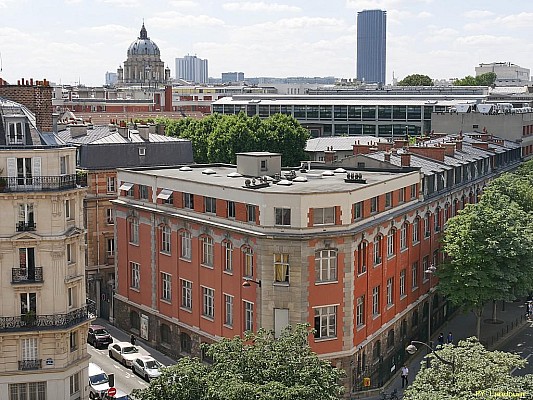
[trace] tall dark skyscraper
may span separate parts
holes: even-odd
[[[378,10],[365,10],[358,13],[357,18],[357,79],[369,83],[378,83],[385,84],[386,66],[386,11]]]

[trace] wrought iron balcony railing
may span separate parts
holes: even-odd
[[[19,177],[4,177],[1,179],[5,180],[4,185],[0,186],[0,191],[7,192],[20,192],[43,191],[52,191],[72,189],[76,187],[77,183],[77,178],[75,174],[70,175],[52,176]]]
[[[33,267],[31,268],[12,268],[12,283],[43,283],[43,271],[42,267]]]
[[[42,359],[39,359],[35,360],[28,360],[18,361],[18,369],[21,370],[37,370],[42,368]]]
[[[64,314],[37,315],[32,312],[20,316],[12,317],[0,317],[0,332],[7,331],[43,330],[49,330],[58,328],[63,329],[76,325],[94,317],[94,315],[91,311],[88,306],[85,306]]]
[[[30,231],[34,231],[36,230],[36,226],[35,222],[18,222],[18,223],[16,226],[16,230],[17,232]]]

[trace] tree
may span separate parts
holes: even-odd
[[[443,242],[443,249],[449,258],[436,270],[439,281],[439,291],[453,303],[475,313],[477,320],[476,335],[480,337],[480,326],[483,307],[488,301],[502,300],[511,301],[528,294],[533,288],[533,226],[530,215],[508,196],[489,186],[478,204],[469,204],[459,214],[448,221]]]
[[[489,86],[493,85],[495,81],[497,76],[494,72],[488,72],[474,77],[470,75],[460,79],[455,80],[453,83],[456,86]]]
[[[308,158],[304,150],[310,136],[309,132],[298,123],[292,116],[277,114],[265,119],[261,119],[257,116],[249,117],[242,112],[237,115],[226,115],[216,114],[208,116],[200,120],[189,118],[166,122],[166,134],[191,140],[193,149],[195,163],[236,163],[236,153],[254,151],[265,151],[282,153],[282,166],[299,166],[299,162]]]
[[[345,371],[333,367],[329,361],[319,359],[311,350],[308,343],[308,336],[312,331],[306,323],[285,329],[277,340],[272,332],[261,329],[256,333],[248,332],[243,339],[237,336],[231,339],[223,339],[210,345],[203,345],[207,354],[214,362],[210,365],[204,365],[198,359],[181,358],[176,365],[164,369],[162,375],[150,383],[149,388],[134,391],[133,395],[134,399],[151,400],[253,400],[305,400],[316,399],[333,400],[342,395],[344,387],[339,383]]]
[[[453,372],[451,365],[441,362],[432,352],[428,356],[432,362],[428,369],[425,362],[421,362],[421,369],[416,376],[413,382],[404,393],[403,400],[474,400],[496,398],[508,399],[519,398],[533,398],[533,375],[513,376],[510,371],[514,368],[522,368],[528,363],[518,355],[499,351],[489,351],[482,346],[476,338],[472,337],[460,342],[456,345],[444,345],[438,352],[439,357],[448,362],[454,362]],[[510,393],[507,397],[506,392]]]
[[[477,82],[474,76],[468,75],[463,78],[455,80],[453,83],[454,86],[477,86]]]
[[[398,82],[398,86],[432,86],[434,85],[432,80],[429,76],[420,74],[413,74],[406,76],[402,81]]]

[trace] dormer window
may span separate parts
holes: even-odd
[[[8,122],[8,126],[7,133],[8,131],[8,136],[7,140],[9,145],[16,145],[23,144],[24,142],[24,126],[23,122],[19,121],[15,122]]]

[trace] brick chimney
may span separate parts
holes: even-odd
[[[483,150],[489,150],[489,143],[487,142],[472,142],[472,146]]]
[[[17,85],[0,85],[0,96],[18,103],[22,104],[35,114],[36,120],[36,126],[39,131],[46,132],[53,132],[53,123],[52,116],[53,112],[52,99],[52,90],[47,80],[40,81],[26,80],[22,79]]]
[[[410,165],[411,157],[411,153],[405,152],[400,155],[401,159],[401,166],[404,167],[409,167]]]
[[[394,142],[394,148],[403,148],[408,146],[409,142],[408,140],[404,139],[396,139]]]
[[[445,142],[447,143],[442,143],[442,145],[445,149],[445,155],[452,157],[453,157],[455,152],[455,148],[456,144],[452,142]]]
[[[328,147],[326,151],[324,151],[324,162],[327,164],[331,164],[334,162],[335,158],[336,151],[333,150],[333,147]]]
[[[455,143],[455,147],[456,151],[462,151],[462,145],[463,141],[462,140],[462,136],[460,140],[456,140]]]
[[[370,154],[371,144],[360,144],[358,140],[353,146],[353,153],[354,155],[361,154]]]
[[[391,150],[393,146],[393,144],[389,142],[378,142],[377,145],[377,150],[379,151],[383,151],[387,152]]]
[[[446,149],[444,147],[428,146],[415,146],[409,148],[410,152],[415,154],[443,162],[445,154]]]
[[[391,155],[390,152],[385,152],[384,155],[384,160],[385,162],[389,162],[390,164],[390,159]]]

